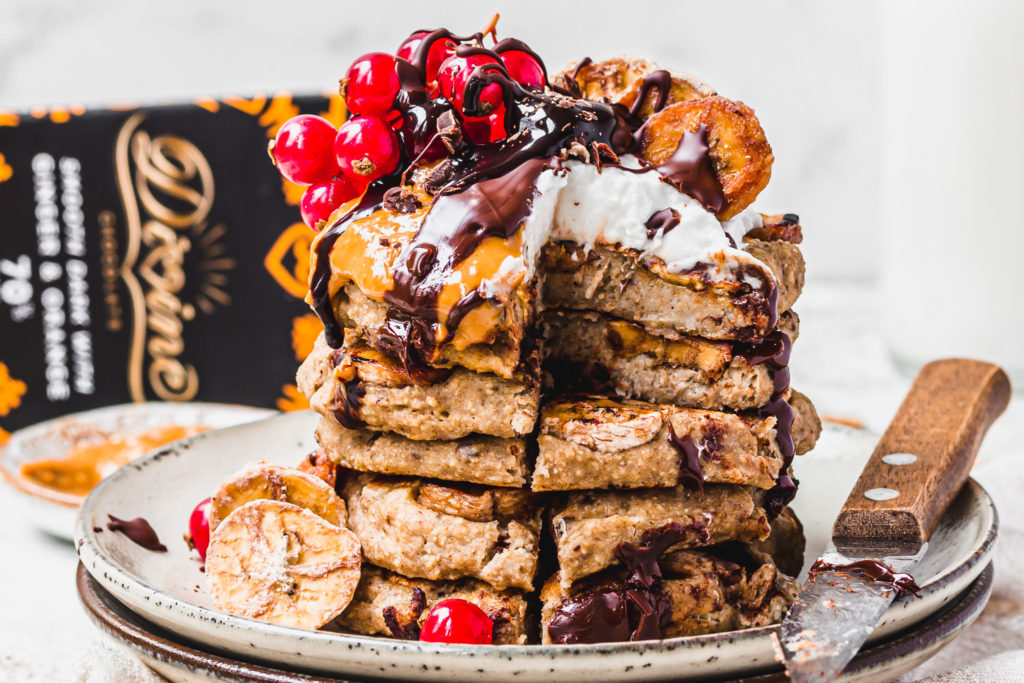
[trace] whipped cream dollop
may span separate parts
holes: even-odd
[[[758,265],[771,276],[770,268],[739,248],[747,232],[762,225],[761,215],[750,209],[723,223],[696,200],[668,183],[655,171],[635,172],[627,169],[639,168],[635,157],[625,155],[621,161],[626,168],[606,166],[599,170],[596,166],[578,161],[564,162],[562,170],[545,170],[537,180],[533,206],[524,231],[524,256],[527,264],[533,265],[544,244],[550,240],[574,242],[589,250],[596,245],[616,245],[662,260],[670,272],[682,273],[703,263],[712,279],[733,279],[736,266],[743,264]],[[668,208],[679,220],[673,227],[652,232],[646,225],[653,215]]]

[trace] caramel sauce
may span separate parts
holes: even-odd
[[[85,496],[105,477],[132,460],[160,446],[209,429],[204,426],[165,425],[135,435],[103,435],[105,440],[82,443],[72,448],[64,458],[41,459],[23,464],[20,469],[21,475],[33,483],[73,495]]]

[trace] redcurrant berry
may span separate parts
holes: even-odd
[[[505,129],[505,106],[502,104],[487,117],[463,117],[463,129],[468,139],[473,143],[478,145],[501,140],[507,137],[507,133]]]
[[[395,56],[383,53],[370,53],[359,58],[351,65],[346,76],[347,80],[346,103],[351,113],[370,116],[380,116],[391,109],[400,87],[399,78],[397,74]]]
[[[488,54],[473,54],[463,57],[454,55],[445,60],[438,73],[438,80],[441,94],[452,103],[458,113],[464,113],[464,93],[466,84],[476,67],[486,64],[501,64],[500,60]],[[480,95],[480,104],[486,109],[493,110],[498,108],[503,102],[503,95],[501,86],[495,82],[484,87]]]
[[[209,516],[211,505],[211,498],[206,498],[197,505],[191,513],[188,526],[190,539],[193,546],[198,553],[201,559],[205,561],[210,538]]]
[[[533,55],[520,50],[510,50],[499,54],[510,77],[522,85],[535,89],[542,90],[545,84],[545,77],[543,68]]]
[[[476,604],[460,599],[447,599],[438,603],[430,610],[421,628],[420,640],[430,642],[476,644],[491,644],[493,640],[493,622]]]
[[[327,181],[314,184],[307,188],[303,194],[300,204],[300,212],[305,223],[314,230],[318,231],[321,221],[327,221],[333,211],[346,202],[358,197],[362,191],[347,178],[339,175]]]
[[[347,120],[340,128],[334,144],[335,158],[341,171],[358,185],[363,185],[394,172],[400,160],[400,145],[398,137],[392,127],[379,118],[371,117],[359,117]]]
[[[450,38],[445,37],[437,39],[433,42],[428,52],[425,67],[425,78],[428,94],[432,95],[435,90],[438,71],[442,63],[450,56],[454,54],[457,46],[456,42]],[[409,36],[398,49],[397,56],[411,62],[423,40],[430,32],[426,31],[418,31]]]
[[[337,173],[337,166],[333,152],[334,141],[337,135],[337,130],[328,120],[312,115],[299,115],[288,120],[281,126],[274,141],[270,147],[270,154],[282,176],[290,182],[305,185],[324,180]]]

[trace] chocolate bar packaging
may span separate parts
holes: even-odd
[[[282,180],[265,151],[281,123],[300,113],[320,114],[337,125],[345,119],[344,101],[336,95],[297,97],[282,93],[246,98],[201,99],[186,105],[87,109],[77,106],[20,113],[0,111],[0,444],[16,429],[61,414],[128,401],[216,401],[295,409],[307,407],[293,383],[296,367],[309,353],[321,325],[305,303],[311,232],[302,222],[297,209],[303,188]]]

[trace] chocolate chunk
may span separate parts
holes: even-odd
[[[462,147],[463,141],[463,137],[461,127],[452,110],[447,110],[440,115],[437,120],[437,130],[442,143],[450,154],[454,154]]]
[[[432,195],[436,194],[447,185],[454,175],[454,168],[450,159],[445,159],[432,170],[428,176],[423,182],[422,186],[425,191]]]
[[[420,630],[418,620],[426,607],[426,596],[422,589],[415,586],[410,604],[410,621],[404,624],[399,621],[396,608],[392,606],[387,607],[382,610],[382,616],[393,637],[406,640],[419,640]]]
[[[422,207],[422,204],[412,192],[402,186],[391,188],[384,193],[383,200],[383,204],[384,208],[395,213],[406,214],[412,213]]]

